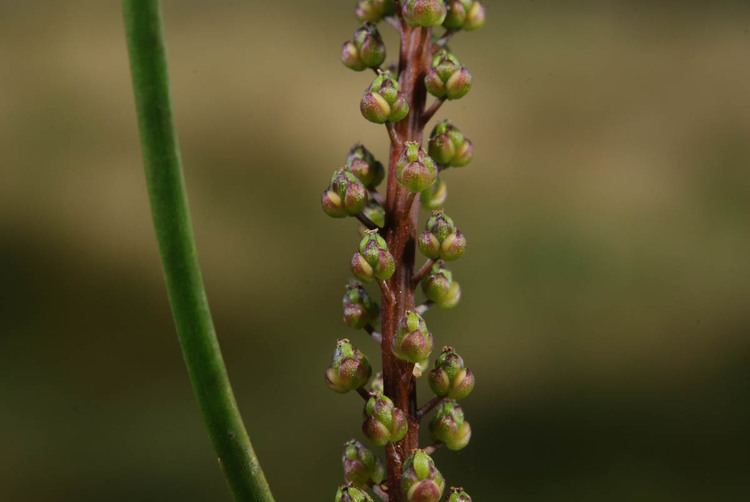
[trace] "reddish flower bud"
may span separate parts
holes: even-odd
[[[382,394],[376,394],[369,399],[365,406],[365,415],[366,419],[363,425],[363,432],[368,439],[374,444],[378,446],[383,446],[390,442],[397,442],[404,438],[408,430],[408,425],[405,413],[394,405],[392,401],[386,396]]]
[[[435,180],[437,175],[437,169],[433,161],[419,145],[417,142],[406,142],[404,149],[396,164],[396,176],[400,184],[407,188],[410,192],[421,192],[431,186]]]
[[[428,299],[434,302],[439,308],[448,309],[455,307],[461,299],[461,289],[459,283],[453,279],[452,272],[446,268],[442,262],[438,262],[433,266],[431,271],[421,282],[422,289]]]
[[[363,22],[377,23],[385,17],[395,14],[395,4],[393,0],[359,0],[355,12],[358,19]]]
[[[470,141],[464,137],[460,130],[448,121],[441,121],[432,129],[428,148],[429,154],[439,165],[462,167],[468,164],[471,160],[473,153],[473,147]]]
[[[400,323],[394,340],[392,349],[394,354],[400,359],[414,363],[419,363],[426,360],[429,356],[432,350],[433,344],[433,339],[432,334],[428,331],[427,326],[423,318],[415,310],[408,310]]]
[[[325,379],[328,386],[333,390],[340,393],[345,393],[359,388],[366,384],[370,377],[372,372],[371,367],[367,358],[359,349],[355,349],[348,339],[342,339],[337,342],[337,346],[333,356],[332,363],[325,373]]]
[[[342,54],[341,58],[343,63],[352,70],[359,71],[369,68],[377,68],[384,62],[386,55],[386,49],[377,27],[374,24],[366,23],[356,30],[351,41],[345,42],[342,47]]]
[[[430,372],[428,380],[430,387],[437,396],[458,400],[463,399],[471,393],[475,384],[475,379],[471,370],[465,367],[464,362],[460,355],[451,347],[444,347],[440,355],[435,362],[435,368]]]
[[[338,218],[355,215],[361,212],[364,208],[368,199],[368,191],[355,175],[343,169],[338,169],[333,174],[328,188],[323,191],[321,198],[321,205],[324,212],[332,217]]]
[[[409,111],[409,107],[407,101],[399,91],[399,83],[386,71],[376,77],[364,94],[360,104],[360,109],[363,116],[368,120],[372,122],[381,124],[387,122],[397,122],[406,117]]]
[[[430,27],[437,26],[443,23],[446,15],[446,8],[443,0],[404,0],[402,8],[402,15],[409,25],[413,26]]]
[[[438,440],[444,443],[448,449],[455,450],[463,449],[469,442],[471,437],[471,428],[469,422],[465,420],[463,411],[458,403],[453,400],[446,400],[439,405],[437,412],[430,424],[430,429],[433,436]]]
[[[365,488],[371,483],[380,484],[383,480],[385,476],[385,470],[381,462],[371,451],[358,441],[352,439],[346,443],[342,459],[345,480],[355,486]]]
[[[347,156],[345,163],[345,169],[353,173],[362,183],[367,189],[373,189],[381,183],[385,175],[385,170],[382,164],[376,160],[371,152],[361,144],[357,144],[352,147]]]
[[[407,502],[439,502],[445,488],[445,481],[442,475],[437,469],[431,457],[423,450],[416,450],[407,458],[402,467],[401,490]]]
[[[441,49],[433,58],[432,68],[425,78],[425,82],[428,92],[437,97],[452,100],[459,99],[468,93],[471,88],[472,80],[471,74],[463,67],[455,56],[445,49]]]
[[[353,280],[348,283],[342,301],[344,314],[343,317],[345,324],[355,329],[361,329],[377,320],[379,312],[378,304],[372,300],[363,286],[357,280]]]

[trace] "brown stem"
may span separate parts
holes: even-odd
[[[371,397],[369,392],[363,387],[362,387],[357,388],[357,390],[358,394],[363,398],[365,402],[369,401],[370,397]]]
[[[422,127],[424,127],[431,119],[434,115],[440,108],[445,101],[445,98],[441,98],[434,101],[430,107],[423,113],[422,118]]]
[[[444,397],[435,396],[429,401],[421,408],[417,411],[417,417],[420,419],[430,412],[444,400]]]
[[[436,261],[432,259],[428,259],[418,271],[414,275],[412,281],[412,288],[416,287],[419,283],[432,269]]]
[[[412,284],[415,256],[416,228],[419,205],[412,204],[414,197],[398,184],[395,174],[395,165],[401,153],[402,145],[407,141],[422,142],[423,130],[422,120],[426,102],[426,92],[424,78],[429,69],[432,50],[430,29],[409,26],[402,22],[399,68],[399,79],[400,89],[410,106],[410,113],[406,118],[392,126],[385,208],[387,217],[383,233],[396,263],[395,272],[385,287],[381,285],[383,294],[381,319],[382,333],[382,362],[385,394],[402,410],[407,414],[409,429],[405,438],[397,443],[387,445],[387,481],[389,502],[404,502],[400,489],[401,465],[408,455],[418,447],[419,431],[419,422],[417,414],[416,385],[412,372],[414,366],[399,360],[391,352],[398,324],[407,309],[414,308],[414,294]]]

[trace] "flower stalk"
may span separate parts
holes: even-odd
[[[123,8],[142,151],[153,219],[170,303],[178,337],[192,386],[222,468],[235,499],[239,502],[270,502],[274,500],[243,423],[225,366],[209,309],[197,256],[188,206],[177,138],[172,117],[160,5],[158,0],[123,0]]]

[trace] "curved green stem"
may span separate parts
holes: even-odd
[[[236,501],[272,502],[273,498],[246,431],[235,400],[213,325],[197,258],[187,201],[176,134],[172,118],[159,0],[123,0],[123,6],[142,150],[153,218],[170,302],[178,336],[192,385],[221,464]]]

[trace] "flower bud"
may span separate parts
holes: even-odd
[[[362,214],[375,224],[379,228],[383,228],[385,225],[385,221],[386,213],[384,208],[375,199],[370,199],[365,207],[362,212]]]
[[[461,289],[459,283],[453,280],[452,272],[446,268],[440,261],[433,266],[431,272],[421,281],[422,289],[428,299],[436,303],[440,308],[447,309],[455,307],[461,299]]]
[[[373,279],[386,280],[392,276],[395,270],[395,263],[393,257],[389,251],[386,242],[377,232],[377,230],[367,232],[365,236],[361,241],[359,245],[359,252],[354,254],[352,261],[352,273],[359,279],[366,282],[372,281]]]
[[[355,487],[349,483],[339,487],[335,497],[335,502],[373,502],[372,497],[367,492]]]
[[[407,23],[412,26],[433,27],[442,24],[446,16],[446,9],[444,0],[404,0],[402,8],[402,14]]]
[[[406,117],[409,111],[409,107],[408,103],[404,97],[399,91],[400,88],[398,82],[386,71],[377,76],[366,91],[362,98],[360,105],[360,109],[363,116],[369,121],[380,124],[387,122],[397,122]]]
[[[483,5],[478,1],[474,1],[466,14],[466,20],[464,23],[463,29],[467,31],[474,31],[484,26],[485,20],[485,10]]]
[[[386,55],[386,48],[379,32],[374,24],[366,23],[356,30],[351,41],[345,42],[342,46],[342,54],[341,58],[344,65],[355,71],[361,71],[367,68],[377,68],[384,62]]]
[[[444,443],[448,449],[455,450],[463,449],[469,442],[471,437],[471,428],[469,422],[465,420],[463,411],[458,403],[454,400],[446,400],[440,404],[437,411],[430,424],[430,429],[433,436],[438,440]]]
[[[372,380],[370,384],[370,391],[376,394],[380,393],[384,393],[384,387],[383,376],[381,372],[378,372]]]
[[[401,490],[407,502],[438,502],[442,496],[445,486],[445,481],[442,475],[437,469],[432,458],[423,450],[417,449],[407,458],[402,467]]]
[[[353,216],[362,211],[366,204],[368,199],[368,191],[355,175],[343,169],[338,169],[333,174],[328,188],[322,193],[321,200],[321,205],[325,213],[334,218],[341,218],[349,215]]]
[[[379,459],[367,448],[363,444],[356,440],[352,439],[346,443],[342,459],[345,480],[355,486],[363,488],[367,487],[370,483],[379,484],[382,482],[385,476],[385,470]]]
[[[381,183],[385,176],[385,171],[382,163],[376,160],[371,152],[361,144],[357,144],[350,149],[345,162],[345,168],[357,177],[367,189],[373,189]]]
[[[372,301],[362,284],[355,280],[351,280],[348,284],[342,300],[344,314],[343,319],[348,326],[355,329],[362,329],[367,325],[376,321],[379,313],[379,307],[377,303]]]
[[[392,352],[400,359],[414,363],[419,363],[428,358],[432,350],[433,344],[433,339],[432,334],[428,331],[427,326],[423,318],[415,310],[408,310],[399,325],[393,341]]]
[[[471,88],[472,80],[471,74],[463,67],[455,56],[445,49],[441,49],[433,58],[432,68],[425,78],[425,84],[429,92],[438,98],[444,98],[450,100],[459,99],[468,93]]]
[[[484,8],[479,1],[472,0],[448,0],[447,5],[447,14],[442,26],[452,31],[463,30],[472,31],[480,28],[484,25],[485,17],[485,13]]]
[[[418,246],[421,252],[429,258],[450,261],[457,259],[465,252],[466,244],[466,240],[461,231],[457,229],[452,219],[441,210],[435,210],[427,222],[426,229],[418,238]]]
[[[396,175],[398,182],[412,192],[421,192],[431,186],[437,177],[437,169],[433,161],[421,147],[417,142],[412,142],[408,141],[405,145],[404,149],[396,164]]]
[[[464,362],[460,355],[451,347],[444,347],[440,356],[436,359],[434,368],[430,373],[428,379],[430,387],[435,394],[440,397],[445,397],[456,400],[465,399],[472,391],[475,384],[475,379],[471,370],[465,367]]]
[[[408,424],[406,416],[404,412],[395,406],[393,402],[386,396],[382,394],[376,394],[369,399],[365,406],[365,415],[366,419],[363,425],[363,432],[368,439],[374,444],[378,446],[383,446],[390,442],[397,442],[404,438],[408,430]]]
[[[377,23],[385,17],[395,14],[395,4],[393,0],[360,0],[355,10],[355,14],[360,21],[365,22]]]
[[[331,367],[328,368],[325,373],[325,379],[328,386],[333,390],[340,393],[345,393],[359,388],[366,384],[370,377],[372,372],[370,364],[367,358],[359,349],[355,349],[348,339],[342,339],[337,342],[337,346],[333,356]]]
[[[430,137],[428,148],[429,154],[439,165],[448,166],[463,167],[471,161],[473,154],[473,147],[471,141],[465,138],[461,131],[448,121],[441,121],[434,127]]]
[[[457,487],[451,487],[450,490],[451,493],[448,502],[472,502],[472,498],[465,492],[463,488]]]
[[[423,208],[434,210],[442,207],[448,196],[447,185],[444,181],[437,177],[431,186],[420,193],[420,202]]]

